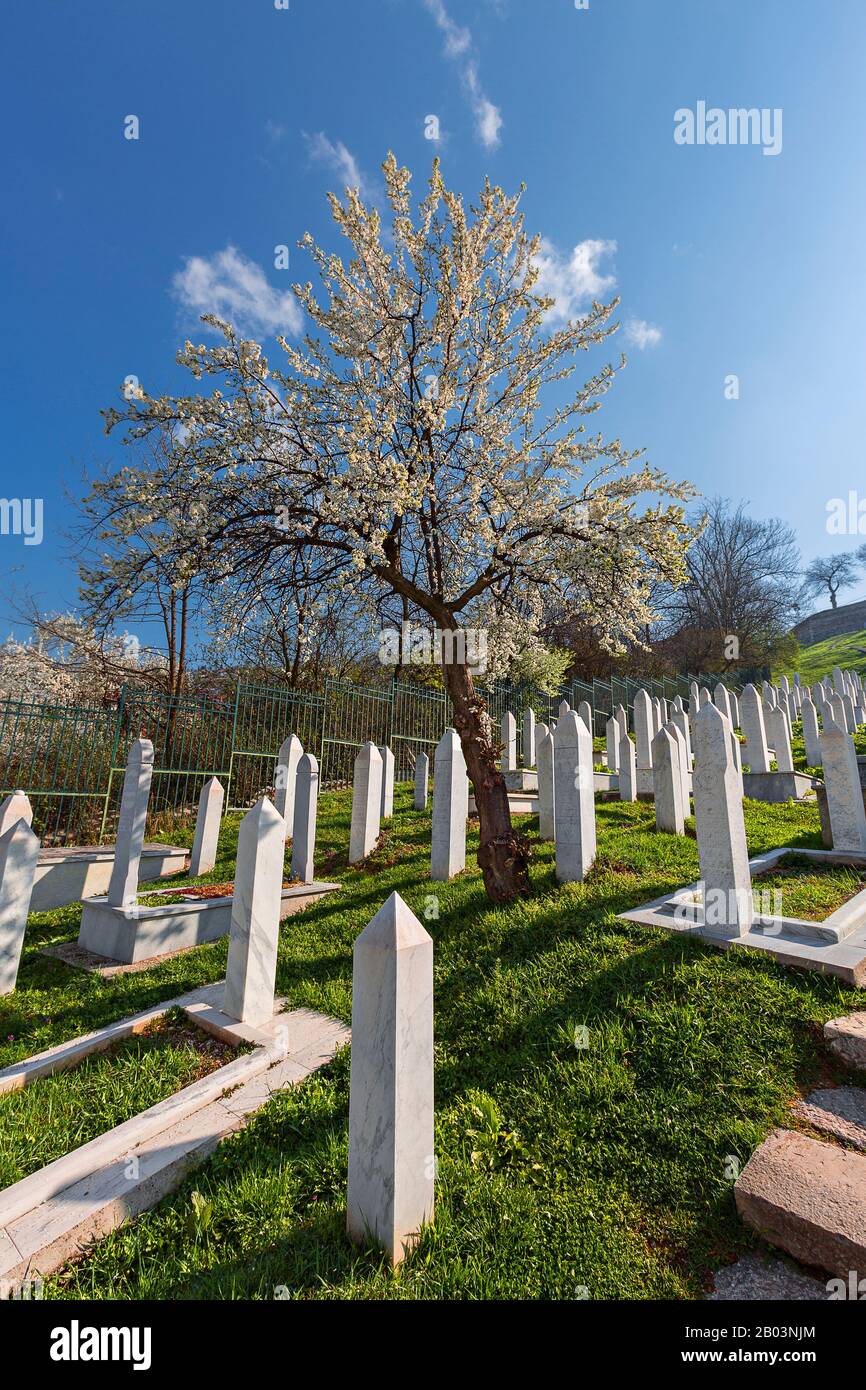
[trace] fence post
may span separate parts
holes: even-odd
[[[103,804],[103,811],[97,844],[102,844],[105,835],[114,769],[117,759],[122,728],[123,715],[125,710],[127,691],[127,686],[125,682],[121,688],[118,703],[108,771],[108,779]]]
[[[241,683],[237,679],[235,689],[235,695],[228,774],[226,781],[225,799],[224,804],[227,810],[232,804],[232,787],[233,765],[234,759]]]
[[[328,711],[330,707],[329,690],[331,678],[326,675],[324,685],[324,696],[321,706],[321,729],[320,780],[319,784],[320,789],[325,785],[328,772],[327,744],[326,740]]]

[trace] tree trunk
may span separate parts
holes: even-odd
[[[480,824],[480,842],[477,859],[482,872],[487,893],[493,902],[507,902],[528,891],[529,844],[525,836],[516,833],[512,828],[506,787],[503,776],[495,761],[494,751],[487,729],[485,702],[475,690],[471,674],[465,665],[453,662],[443,664],[445,684],[452,702],[454,726],[460,738],[469,777],[473,787]]]

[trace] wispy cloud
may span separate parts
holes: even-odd
[[[300,306],[290,290],[279,292],[270,285],[261,266],[246,257],[231,244],[209,257],[190,256],[173,278],[172,291],[184,308],[198,315],[211,313],[229,322],[241,333],[256,336],[283,334],[291,336],[301,332],[303,316]]]
[[[662,338],[662,330],[644,320],[632,318],[627,321],[624,328],[625,335],[628,341],[641,351],[658,346]]]
[[[332,141],[321,131],[311,135],[304,134],[310,159],[331,169],[340,177],[343,187],[357,188],[364,199],[368,202],[376,202],[375,188],[362,171],[355,157],[342,141]]]
[[[555,303],[548,312],[547,319],[555,323],[567,321],[585,311],[592,301],[600,299],[616,287],[616,277],[613,273],[603,274],[600,267],[602,260],[616,252],[617,244],[614,240],[587,239],[574,246],[570,256],[566,257],[547,238],[542,238],[535,262],[540,273],[534,292],[554,298]]]
[[[281,143],[287,132],[286,126],[279,122],[275,121],[269,117],[265,123],[265,131],[269,139],[273,143]]]
[[[443,49],[445,56],[459,68],[462,81],[475,119],[476,132],[485,149],[496,149],[500,142],[500,132],[503,122],[499,108],[489,99],[481,84],[478,67],[478,59],[474,49],[471,30],[454,22],[447,10],[443,0],[422,0],[443,36]]]

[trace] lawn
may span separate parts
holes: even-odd
[[[798,670],[802,683],[811,685],[819,681],[836,667],[857,671],[862,677],[866,678],[866,630],[834,637],[801,649],[797,662],[792,666],[783,666],[772,675],[776,684],[781,674],[787,674],[791,679]]]
[[[824,1020],[862,1006],[862,997],[830,978],[787,970],[768,960],[616,921],[615,914],[698,877],[695,838],[656,834],[651,804],[598,803],[598,860],[584,885],[556,886],[552,846],[537,843],[535,817],[522,822],[534,842],[530,897],[506,909],[488,904],[474,860],[477,835],[469,833],[469,870],[447,885],[429,882],[430,815],[413,812],[409,788],[399,786],[382,846],[363,868],[346,867],[351,795],[339,792],[321,797],[317,872],[344,887],[282,926],[277,988],[293,1002],[350,1020],[352,941],[392,890],[400,892],[435,939],[437,1184],[436,1222],[398,1273],[387,1268],[377,1251],[354,1249],[344,1238],[349,1066],[347,1051],[296,1091],[279,1095],[170,1197],[46,1283],[45,1296],[117,1298],[700,1298],[711,1273],[754,1243],[736,1218],[731,1187],[737,1170],[774,1125],[788,1122],[790,1103],[800,1092],[840,1076],[820,1037]],[[222,976],[227,942],[204,946],[146,972],[100,980],[38,954],[37,946],[76,936],[78,907],[33,917],[16,994],[0,1001],[0,1065]],[[820,847],[817,809],[746,802],[749,849],[754,854],[783,844]],[[212,882],[232,879],[237,819],[226,822]],[[59,1092],[76,1084],[69,1072],[55,1082]]]

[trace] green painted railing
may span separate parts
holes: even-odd
[[[350,784],[355,753],[363,742],[388,743],[395,755],[397,781],[410,778],[417,751],[432,751],[450,721],[450,703],[444,691],[400,680],[369,687],[329,678],[321,691],[303,691],[239,682],[231,698],[174,697],[125,685],[116,704],[99,708],[0,699],[0,796],[21,787],[34,806],[34,827],[44,843],[100,843],[115,832],[127,747],[137,737],[148,737],[154,743],[154,773],[150,805],[150,828],[169,827],[172,816],[186,815],[195,807],[204,780],[216,774],[226,787],[226,807],[244,809],[273,786],[274,759],[281,742],[292,731],[319,761],[322,786],[333,787]],[[521,712],[531,704],[538,719],[550,724],[564,698],[575,710],[584,699],[593,707],[593,734],[603,736],[607,718],[620,702],[629,709],[642,686],[661,698],[689,697],[690,675],[673,679],[640,681],[616,677],[588,682],[575,679],[553,697],[532,687],[498,683],[485,692],[494,728],[507,708],[516,714],[521,743]]]

